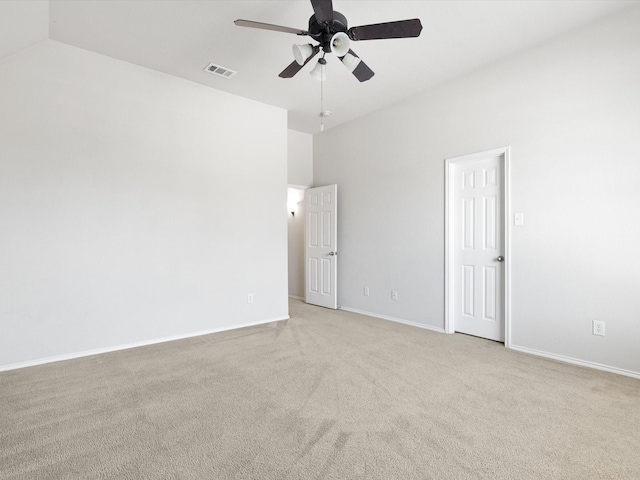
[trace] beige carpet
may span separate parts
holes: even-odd
[[[444,335],[359,315],[316,308],[292,300],[289,321],[25,369],[0,373],[0,479],[423,479],[640,479],[640,381],[507,351],[500,344],[462,335]]]

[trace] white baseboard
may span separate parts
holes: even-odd
[[[253,326],[275,322],[289,319],[291,317],[287,316],[268,319],[238,325],[176,335],[172,336],[115,346],[102,348],[62,355],[5,365],[0,366],[0,372],[12,370],[78,358],[146,346],[205,335],[238,329]]]
[[[640,379],[640,372],[617,368],[597,363],[542,351],[525,347],[518,346],[512,344],[509,348],[513,350],[554,360],[562,362],[599,370],[630,377]],[[350,312],[373,317],[417,327],[434,331],[440,333],[445,333],[444,328],[439,328],[401,319],[378,314],[348,307],[340,306],[339,309]]]
[[[288,297],[294,299],[302,301],[304,301],[304,297],[301,297],[293,295],[288,295]]]
[[[613,373],[630,377],[640,379],[640,372],[636,372],[609,366],[593,362],[587,361],[565,356],[520,346],[511,344],[510,349],[529,354],[543,357],[563,362]]]
[[[422,324],[415,322],[411,321],[388,316],[382,315],[375,313],[360,310],[348,307],[343,306],[339,306],[338,310],[342,310],[350,312],[368,316],[390,321],[403,324],[408,325],[441,333],[445,333],[444,328],[440,328]]]

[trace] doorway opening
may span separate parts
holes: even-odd
[[[293,185],[288,185],[287,191],[288,243],[288,297],[300,300],[304,300],[304,293],[305,283],[304,272],[305,268],[304,263],[305,207],[304,200],[305,190],[309,188],[308,186]]]

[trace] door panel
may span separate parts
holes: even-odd
[[[462,217],[463,229],[462,233],[463,239],[463,249],[472,250],[474,249],[475,232],[475,198],[463,198],[463,208]]]
[[[496,278],[497,276],[495,267],[488,267],[483,267],[484,271],[483,283],[484,299],[483,305],[484,309],[483,319],[485,320],[496,321],[496,309],[497,301],[496,303],[497,291]]]
[[[453,317],[456,331],[504,342],[503,286],[504,264],[498,261],[498,257],[503,256],[504,234],[502,222],[503,215],[503,156],[499,155],[456,165],[454,171],[454,200],[455,209],[453,254],[454,258],[453,279],[454,290]]]
[[[470,317],[474,316],[475,297],[474,292],[474,284],[475,274],[473,265],[463,265],[462,280],[462,297],[463,301],[462,310],[462,316]]]
[[[318,293],[318,277],[319,279],[318,270],[318,258],[309,258],[308,261],[308,281],[307,279],[308,290],[313,293]]]
[[[318,247],[318,212],[309,212],[308,216],[307,229],[307,238],[308,244],[312,247]]]
[[[313,188],[305,191],[307,219],[305,233],[306,282],[305,291],[305,302],[333,309],[337,309],[337,184],[323,187]]]

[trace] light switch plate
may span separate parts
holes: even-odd
[[[523,226],[524,224],[524,214],[522,213],[515,213],[514,216],[514,225],[519,226]]]

